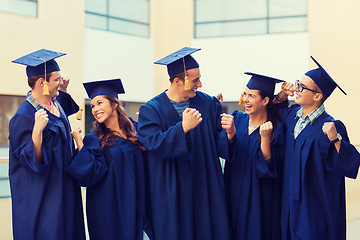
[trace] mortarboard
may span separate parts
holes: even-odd
[[[155,64],[167,65],[168,73],[170,77],[172,77],[180,73],[185,72],[190,69],[199,68],[199,64],[197,62],[190,54],[191,54],[201,49],[199,48],[193,48],[185,47],[181,49],[155,62]],[[187,91],[190,87],[189,88],[189,84],[186,73],[185,75],[185,88]]]
[[[316,63],[319,68],[308,71],[305,75],[311,78],[318,86],[324,94],[325,94],[328,98],[337,86],[345,95],[347,95],[341,88],[331,77],[319,63],[311,56],[310,56],[315,63]]]
[[[11,62],[16,63],[28,66],[26,68],[26,70],[27,76],[30,77],[42,75],[46,73],[50,73],[56,71],[60,71],[60,69],[58,65],[54,59],[62,56],[67,54],[53,51],[45,49],[41,49],[39,50],[19,58]]]
[[[260,90],[269,93],[273,95],[274,94],[275,86],[276,83],[284,82],[286,81],[282,80],[266,76],[249,72],[245,72],[244,74],[250,75],[252,76],[246,86],[250,89],[255,90]]]
[[[121,80],[122,79],[114,79],[110,80],[105,80],[89,82],[83,83],[85,89],[90,99],[91,99],[99,95],[109,95],[118,98],[118,94],[125,93]]]

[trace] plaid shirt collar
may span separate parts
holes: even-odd
[[[324,105],[321,105],[321,106],[314,110],[304,118],[302,117],[303,113],[303,109],[301,107],[298,111],[296,115],[296,117],[298,117],[303,121],[304,121],[308,120],[310,123],[311,125],[325,110],[325,109]]]
[[[42,105],[31,95],[31,91],[30,90],[27,94],[27,96],[26,100],[37,110],[44,109],[50,112],[50,111],[47,107]],[[53,98],[51,100],[53,101],[57,98]]]

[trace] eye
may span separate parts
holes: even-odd
[[[94,107],[94,105],[91,105],[91,109],[95,108]]]

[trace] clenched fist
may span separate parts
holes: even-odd
[[[48,122],[49,121],[47,112],[43,109],[39,109],[35,114],[35,121],[33,131],[37,133],[42,133],[42,132],[46,126]]]
[[[222,115],[221,113],[221,120],[222,128],[226,130],[229,141],[230,140],[235,136],[236,132],[236,131],[234,123],[234,116],[231,116],[233,115],[223,113]]]
[[[200,124],[202,120],[201,113],[195,109],[191,108],[186,108],[182,114],[182,119],[183,117],[182,124],[185,135],[189,130],[193,129]]]

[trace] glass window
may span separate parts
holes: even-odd
[[[195,0],[195,38],[201,38],[231,36],[278,33],[295,32],[302,32],[307,31],[307,1],[303,0],[295,0],[291,1],[285,0],[201,0]]]
[[[149,37],[149,0],[86,0],[85,7],[85,23],[86,27],[94,28],[114,32],[145,37]]]
[[[37,0],[1,0],[0,3],[0,11],[11,13],[18,14],[31,17],[37,17]]]

